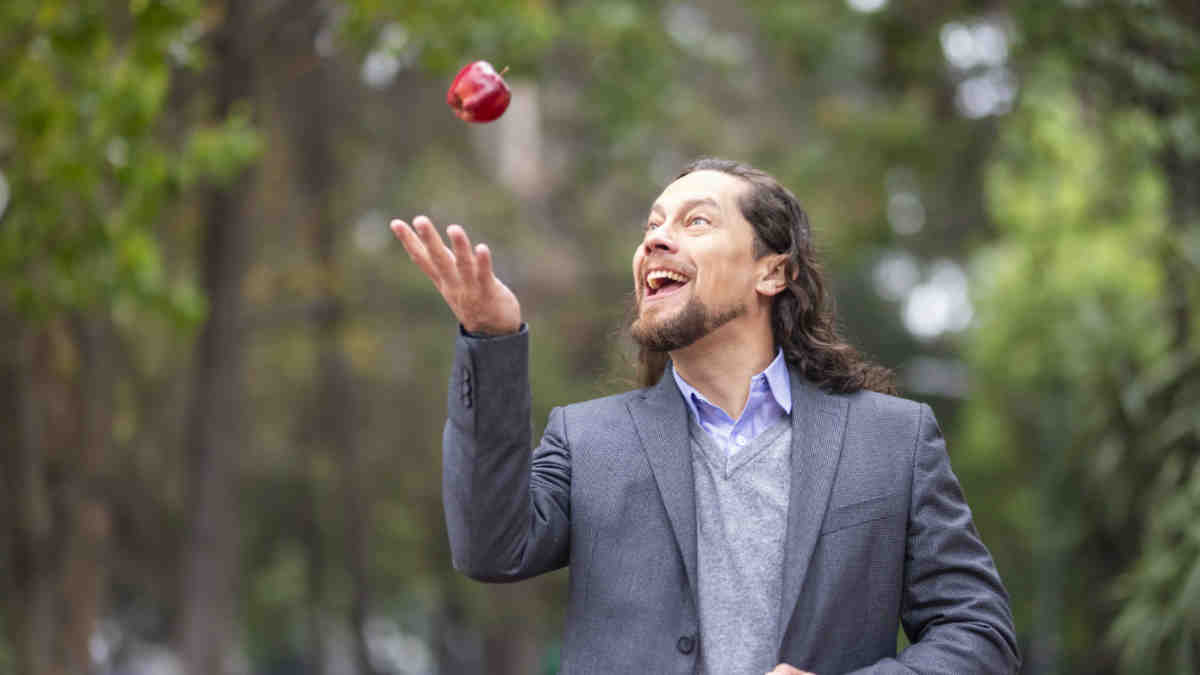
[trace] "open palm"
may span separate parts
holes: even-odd
[[[411,258],[432,281],[452,311],[466,330],[496,335],[511,334],[520,329],[521,313],[519,302],[514,293],[494,275],[491,254],[486,244],[479,244],[473,248],[465,231],[459,225],[450,225],[445,231],[452,247],[446,246],[430,219],[424,216],[416,216],[411,227],[402,220],[392,220],[391,228]]]

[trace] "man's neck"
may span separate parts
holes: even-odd
[[[739,418],[748,400],[751,378],[771,364],[777,352],[770,330],[738,330],[741,326],[726,325],[685,348],[670,353],[674,367],[681,377],[712,403],[720,408],[733,419]]]

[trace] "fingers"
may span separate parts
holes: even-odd
[[[401,219],[392,220],[390,227],[411,258],[435,283],[461,281],[486,289],[493,278],[493,267],[490,249],[484,244],[479,244],[472,249],[470,238],[460,225],[450,225],[447,229],[447,237],[450,241],[451,248],[446,247],[433,224],[427,217],[422,215],[415,218],[411,227]]]
[[[481,331],[496,334],[510,334],[520,329],[521,323],[520,303],[512,291],[495,277],[490,249],[483,243],[473,246],[464,229],[457,225],[448,226],[445,233],[450,244],[448,248],[428,218],[424,216],[415,217],[411,227],[402,220],[392,220],[391,228],[413,260],[431,280],[453,313],[468,331]]]
[[[391,222],[390,227],[403,246],[410,257],[426,275],[435,281],[437,280],[436,271],[425,246],[412,228],[402,220],[396,219]]]
[[[487,245],[481,243],[475,247],[476,259],[475,271],[477,283],[482,287],[493,279],[493,267],[491,254]]]
[[[413,225],[417,234],[428,253],[429,258],[440,279],[444,281],[451,281],[457,277],[457,270],[455,265],[454,254],[448,249],[431,221],[424,215],[414,218]]]
[[[475,257],[472,253],[469,238],[463,229],[457,225],[450,225],[447,229],[447,235],[451,242],[458,273],[460,278],[467,283],[474,283],[476,279],[476,264]]]

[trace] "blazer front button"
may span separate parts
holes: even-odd
[[[684,654],[689,654],[694,650],[695,642],[693,638],[687,635],[680,637],[677,643],[677,649]]]

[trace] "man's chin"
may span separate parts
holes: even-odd
[[[640,335],[653,335],[660,334],[673,323],[673,319],[679,314],[679,310],[673,311],[662,311],[665,309],[656,307],[647,311],[643,309],[637,316],[631,327],[634,336]]]
[[[746,306],[735,306],[714,314],[694,297],[680,306],[673,303],[669,306],[640,306],[636,319],[631,325],[632,338],[642,347],[657,352],[669,352],[687,347],[729,322],[746,313]]]
[[[666,307],[656,306],[647,307],[643,306],[637,314],[636,322],[650,328],[660,327],[669,321],[680,312],[680,308],[671,309]]]
[[[703,334],[699,326],[687,327],[681,326],[681,322],[673,314],[669,316],[640,317],[631,327],[631,334],[635,342],[642,347],[654,352],[669,352],[689,345]]]

